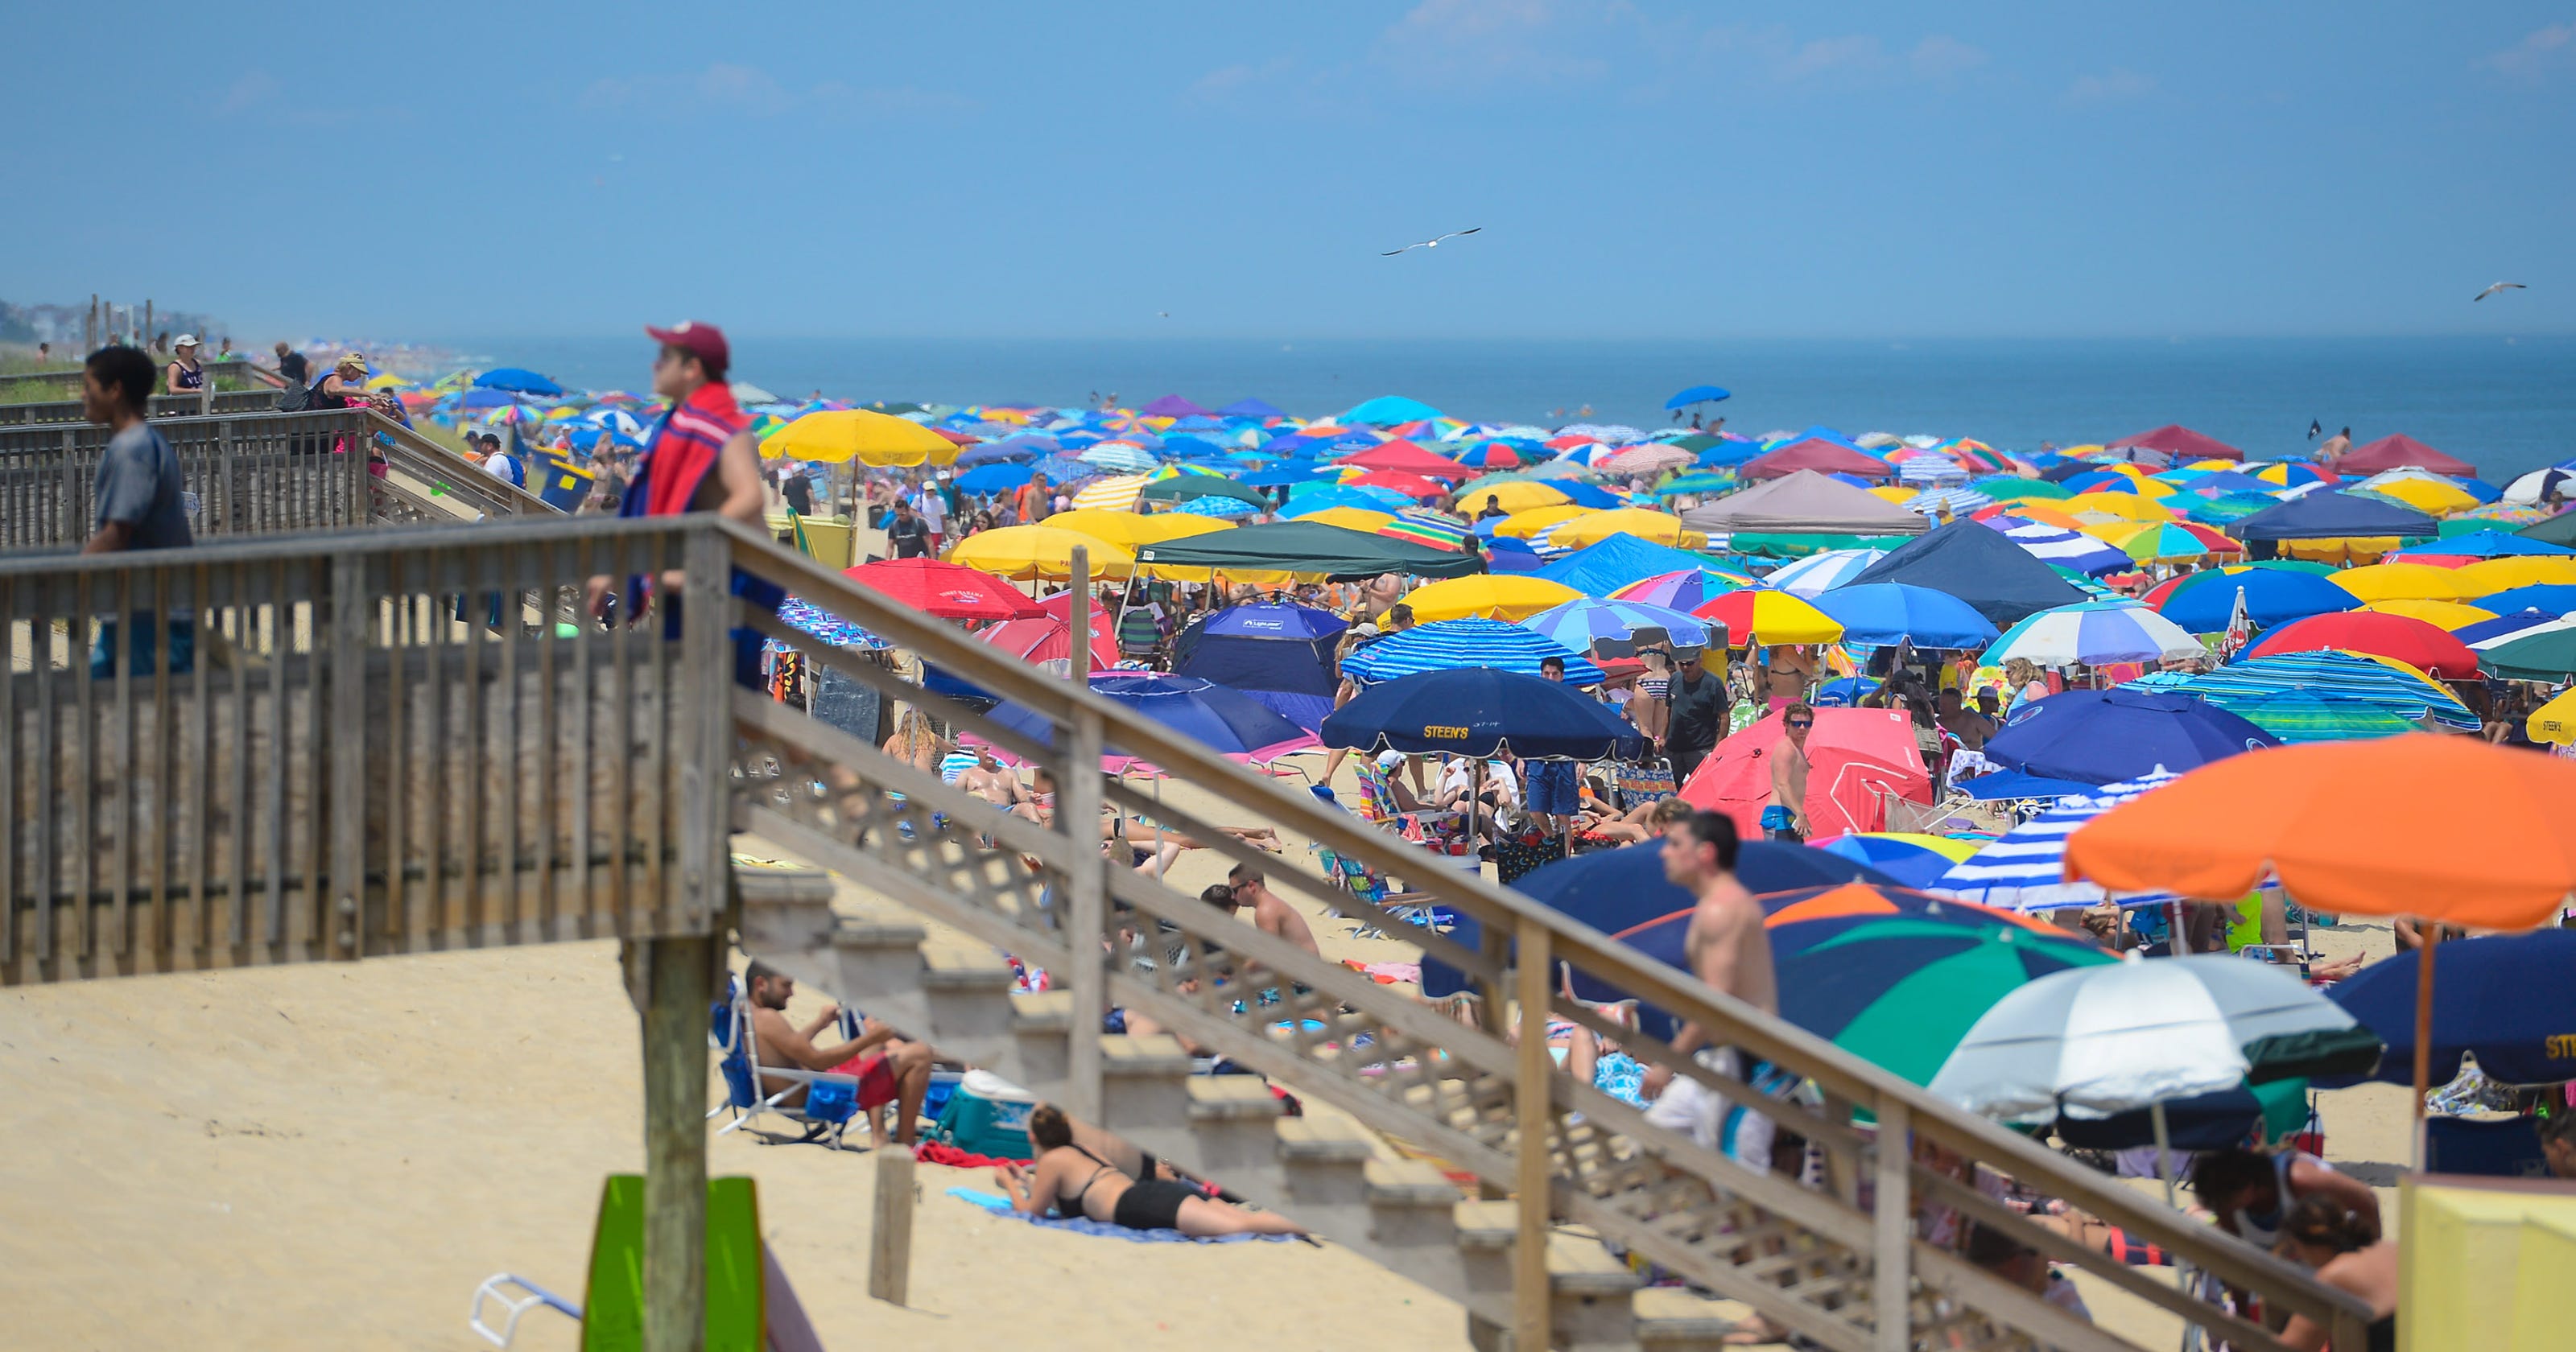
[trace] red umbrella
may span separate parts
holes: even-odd
[[[2174,523],[2203,544],[2211,555],[2240,555],[2244,553],[2244,546],[2233,538],[2214,528],[2194,522],[2183,521]]]
[[[981,439],[971,434],[952,429],[934,427],[930,429],[933,433],[961,447],[979,444]]]
[[[1447,490],[1442,486],[1421,475],[1401,470],[1379,469],[1347,482],[1355,486],[1387,488],[1416,499],[1428,499],[1441,496]],[[1461,467],[1451,465],[1453,473]]]
[[[2342,650],[2393,658],[2441,679],[2470,679],[2479,675],[2478,655],[2459,638],[2431,623],[2408,616],[2361,611],[2311,616],[2273,630],[2248,650],[2249,657],[2308,651]]]
[[[1036,605],[1004,583],[979,570],[923,557],[869,563],[846,569],[843,575],[908,607],[941,618],[986,621],[1026,618],[1042,613]]]
[[[1068,622],[1055,616],[1004,621],[977,632],[975,638],[1031,663],[1069,659],[1073,652]],[[1091,637],[1091,671],[1110,670],[1120,659],[1114,636],[1105,624],[1095,627]]]
[[[1815,723],[1805,747],[1810,766],[1805,813],[1810,834],[1819,839],[1884,828],[1887,795],[1929,805],[1935,797],[1908,715],[1896,710],[1823,708],[1814,711]],[[1694,805],[1728,814],[1746,839],[1761,839],[1760,816],[1771,795],[1770,759],[1785,738],[1781,713],[1774,712],[1722,741],[1682,787],[1680,796]]]
[[[1452,461],[1433,453],[1409,440],[1393,440],[1340,458],[1334,463],[1381,471],[1398,471],[1425,477],[1456,479],[1470,478],[1470,471]]]

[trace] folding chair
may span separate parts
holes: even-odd
[[[730,1110],[734,1117],[716,1133],[719,1137],[773,1113],[798,1126],[800,1134],[792,1138],[752,1132],[766,1143],[820,1143],[831,1149],[846,1149],[843,1134],[857,1113],[855,1076],[790,1068],[763,1068],[758,1059],[758,1038],[751,1033],[748,996],[733,992],[717,1011],[709,1041],[725,1053],[718,1064],[727,1092],[726,1101],[705,1114],[708,1121]],[[760,1088],[765,1078],[789,1081],[785,1088],[763,1096]],[[784,1103],[801,1085],[808,1091],[805,1103],[791,1106]],[[845,1031],[853,1029],[856,1015],[845,1009],[841,1015]]]

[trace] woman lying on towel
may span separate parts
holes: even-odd
[[[1196,1239],[1246,1233],[1302,1235],[1303,1230],[1282,1216],[1245,1209],[1208,1198],[1186,1183],[1158,1178],[1139,1181],[1075,1143],[1072,1124],[1060,1107],[1041,1103],[1031,1111],[1027,1128],[1036,1156],[1029,1168],[1007,1163],[994,1171],[1017,1211],[1042,1215],[1051,1207],[1059,1213],[1139,1230],[1176,1229]]]

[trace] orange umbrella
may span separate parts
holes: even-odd
[[[1765,929],[1819,919],[1911,915],[1948,910],[2068,939],[2080,937],[2035,917],[1952,898],[1931,896],[1908,889],[1894,889],[1854,882],[1825,887],[1770,894],[1756,898],[1766,911]]]

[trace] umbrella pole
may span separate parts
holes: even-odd
[[[2153,1138],[2157,1154],[2156,1169],[2163,1188],[2164,1199],[2169,1208],[2179,1210],[2171,1159],[2172,1155],[2168,1120],[2163,1100],[2159,1099],[2149,1105]],[[2198,1325],[2185,1325],[2181,1345],[2183,1352],[2190,1352],[2201,1344],[2201,1331]],[[2177,1282],[2188,1292],[2193,1280],[2193,1274],[2189,1264],[2177,1261]]]
[[[2412,1075],[2412,1169],[2419,1174],[2425,1170],[2427,1151],[2427,1099],[2431,1054],[2431,1031],[2435,974],[2434,959],[2441,932],[2439,922],[2427,921],[2420,930],[2419,967],[2417,984]]]

